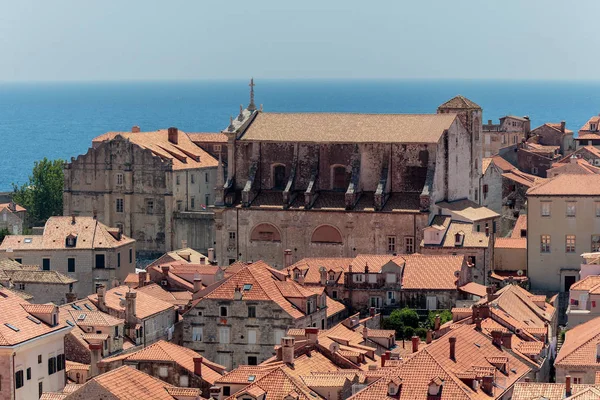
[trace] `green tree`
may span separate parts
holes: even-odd
[[[428,319],[428,327],[432,329],[434,328],[435,320],[436,315],[440,315],[440,320],[441,320],[440,324],[443,324],[453,319],[452,312],[449,310],[434,310],[429,312]]]
[[[408,308],[405,308],[400,310],[394,310],[398,312],[398,316],[402,324],[407,327],[415,328],[419,328],[419,317],[416,311]]]
[[[19,187],[13,183],[13,200],[27,209],[28,216],[31,222],[35,224],[44,223],[50,216],[62,215],[63,209],[63,194],[64,174],[63,169],[64,161],[59,159],[55,160],[51,160],[45,159],[35,162],[32,173],[29,177],[29,181]]]

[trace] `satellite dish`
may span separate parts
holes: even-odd
[[[522,276],[524,274],[523,270],[518,270],[517,273],[518,276]]]

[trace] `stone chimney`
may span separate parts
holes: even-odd
[[[167,279],[169,270],[171,268],[167,265],[163,265],[162,267],[161,265],[161,270],[163,275],[163,279]]]
[[[234,300],[241,300],[242,298],[242,294],[241,290],[239,286],[236,286],[234,290]]]
[[[492,339],[492,343],[497,346],[501,346],[502,344],[502,331],[498,330],[492,330],[491,333]]]
[[[571,382],[571,377],[570,375],[566,375],[565,378],[565,397],[569,397],[572,395]]]
[[[139,133],[140,131],[140,127],[138,126],[133,126],[131,130],[132,133]]]
[[[107,310],[105,299],[106,292],[106,288],[104,284],[100,284],[97,289],[98,305],[98,309],[103,312],[106,312]]]
[[[102,347],[103,347],[101,343],[89,343],[90,355],[90,374],[89,379],[99,374],[98,364],[101,360],[102,356]]]
[[[495,293],[495,287],[491,285],[486,287],[487,301],[488,302],[494,301],[498,296]]]
[[[281,341],[282,353],[282,360],[284,363],[294,365],[294,348],[295,340],[293,337],[289,337],[285,336],[287,337],[282,337]]]
[[[216,261],[215,258],[215,249],[211,247],[212,248],[208,248],[208,259],[210,263],[212,263]]]
[[[193,288],[195,294],[201,290],[202,290],[202,279],[199,275],[195,275],[194,277],[193,284]]]
[[[566,123],[565,121],[561,121],[560,124],[560,129],[562,133],[564,133],[566,128]]]
[[[480,317],[478,316],[479,317],[475,317],[474,320],[476,327],[474,328],[478,331],[480,331],[482,330],[481,323],[482,321]]]
[[[433,331],[430,329],[428,329],[426,333],[426,344],[430,344],[432,342],[433,338]]]
[[[169,142],[174,144],[178,144],[178,129],[175,127],[172,127],[168,128],[168,140]]]
[[[206,258],[204,257],[200,257],[200,265],[206,265]]]
[[[419,350],[420,338],[417,336],[412,336],[411,340],[412,344],[412,352],[415,353]]]
[[[512,336],[513,336],[512,332],[503,332],[502,335],[502,344],[505,348],[510,349],[512,349]]]
[[[367,340],[368,338],[368,329],[366,325],[364,327],[363,325],[362,335],[364,340]]]
[[[325,267],[321,266],[319,269],[320,275],[320,285],[322,286],[326,286],[327,282],[327,271]]]
[[[441,318],[439,314],[438,313],[435,317],[434,322],[434,331],[438,331],[440,329],[441,323]]]
[[[67,292],[65,296],[66,296],[66,303],[71,303],[76,301],[77,299],[77,294],[72,292]]]
[[[569,161],[572,165],[573,164],[577,163],[578,158],[577,157],[574,153],[570,158]]]
[[[140,271],[138,274],[138,287],[142,287],[145,286],[147,278],[147,272],[145,271]]]
[[[125,293],[126,306],[125,304],[125,322],[127,326],[130,330],[134,330],[137,323],[136,312],[136,302],[137,292],[133,291],[129,291]]]
[[[287,249],[285,250],[284,251],[284,267],[286,268],[292,265],[292,251],[291,249]]]
[[[479,307],[479,318],[482,319],[489,318],[490,316],[490,308],[488,304],[481,304]]]
[[[449,338],[449,356],[451,360],[455,360],[456,354],[456,344],[457,338],[454,336],[450,337]]]
[[[481,389],[486,393],[491,396],[493,395],[493,388],[494,378],[491,374],[490,376],[485,376],[482,378]]]
[[[211,386],[209,390],[210,394],[210,398],[213,400],[221,400],[221,388],[217,386]]]
[[[203,357],[195,357],[193,358],[194,366],[194,374],[200,377],[202,376],[202,367]]]
[[[388,354],[386,353],[382,353],[380,357],[380,361],[381,367],[385,367],[385,363],[387,360]]]
[[[319,329],[315,327],[308,327],[306,328],[305,329],[305,334],[307,338],[308,343],[313,344],[317,344],[318,342],[318,337]]]
[[[374,307],[370,307],[369,310],[369,315],[370,317],[374,317],[376,314],[376,308]]]

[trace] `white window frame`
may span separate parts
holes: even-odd
[[[124,199],[122,198],[117,198],[116,201],[116,212],[119,213],[123,213],[124,211]]]
[[[361,283],[364,282],[364,275],[362,274],[353,274],[353,282],[357,283]]]
[[[230,342],[230,327],[228,326],[219,326],[218,329],[219,343],[224,344],[229,344]]]
[[[569,217],[575,217],[576,215],[576,202],[572,201],[567,201],[566,204],[566,216]]]
[[[541,215],[543,217],[550,217],[551,215],[551,202],[546,201],[544,201],[540,203]]]
[[[124,181],[124,177],[122,173],[117,173],[116,176],[116,185],[121,186],[123,185]]]
[[[247,332],[248,345],[249,344],[257,344],[257,330],[255,329],[249,329]]]
[[[192,341],[196,341],[201,342],[203,341],[203,327],[199,326],[193,326],[192,329]]]

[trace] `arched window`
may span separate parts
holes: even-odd
[[[331,174],[332,178],[332,190],[341,190],[345,191],[348,187],[350,180],[350,175],[347,171],[346,167],[342,165],[333,165]]]
[[[263,223],[258,225],[252,230],[250,239],[253,241],[258,241],[281,242],[281,236],[279,231],[274,225],[267,223]]]
[[[316,243],[321,243],[342,244],[342,236],[338,229],[333,226],[329,225],[322,225],[316,229],[313,233],[311,238],[311,242]]]
[[[273,186],[272,184],[273,189],[281,190],[285,189],[286,183],[286,169],[285,165],[278,164],[273,166],[272,171],[272,180]]]

